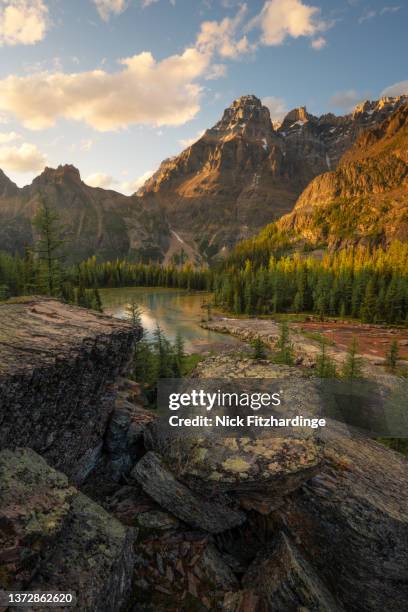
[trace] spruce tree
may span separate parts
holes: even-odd
[[[179,378],[183,375],[185,360],[185,354],[184,341],[180,332],[177,330],[174,347],[174,357],[173,374],[175,378]]]
[[[397,340],[393,340],[386,355],[386,363],[389,368],[393,371],[395,371],[397,366],[397,364],[399,357],[399,348]]]
[[[346,358],[342,368],[341,374],[343,379],[350,381],[357,379],[362,378],[362,359],[358,355],[358,346],[357,339],[354,337],[351,344],[348,349]]]
[[[135,329],[140,329],[142,320],[141,315],[141,310],[136,301],[133,297],[126,308],[126,312],[129,320],[131,324]]]
[[[280,331],[278,340],[276,343],[276,347],[277,351],[275,354],[275,362],[288,365],[294,365],[294,349],[290,339],[289,328],[287,322],[283,321],[280,326]]]
[[[59,295],[61,286],[61,262],[62,258],[61,251],[64,241],[60,238],[61,230],[58,214],[49,204],[43,196],[40,201],[40,205],[36,214],[33,220],[33,224],[38,234],[38,239],[35,246],[35,251],[37,255],[40,266],[40,289],[50,296]]]
[[[265,360],[267,357],[266,348],[264,343],[261,338],[257,336],[252,343],[253,351],[253,358],[257,360]]]
[[[327,353],[327,339],[323,338],[320,344],[320,353],[316,361],[316,375],[320,378],[336,378],[336,367],[334,362]]]

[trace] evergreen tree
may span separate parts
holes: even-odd
[[[99,312],[103,312],[102,300],[101,299],[99,291],[97,287],[96,286],[93,290],[93,308]]]
[[[397,340],[393,340],[386,355],[386,363],[389,368],[393,371],[395,371],[397,366],[397,364],[399,357],[399,348]]]
[[[375,289],[375,283],[374,279],[370,279],[367,284],[365,292],[363,301],[361,306],[360,315],[361,320],[366,323],[371,323],[375,321],[377,312],[377,297]]]
[[[357,379],[362,378],[362,359],[358,355],[358,346],[357,339],[354,337],[351,344],[348,349],[347,354],[345,361],[343,365],[341,374],[343,379],[350,381]]]
[[[171,378],[173,373],[172,363],[173,359],[172,350],[170,343],[164,335],[159,325],[157,325],[154,334],[154,340],[153,345],[156,357],[157,369],[157,378]]]
[[[257,336],[252,343],[253,349],[253,358],[257,360],[265,360],[267,357],[266,348],[264,343],[261,338]]]
[[[60,294],[61,282],[61,249],[64,242],[60,237],[61,231],[59,220],[59,216],[55,210],[50,206],[45,198],[41,198],[40,205],[36,214],[33,220],[33,224],[38,234],[38,238],[35,249],[40,265],[40,281],[41,289],[51,296]]]
[[[277,351],[274,357],[276,362],[281,364],[292,365],[294,364],[294,349],[290,339],[289,328],[287,322],[283,321],[280,326],[280,332],[278,340],[276,343],[276,347]]]
[[[81,284],[80,284],[76,291],[76,304],[81,307],[87,308],[88,306],[88,301],[85,287]]]
[[[130,302],[126,308],[126,312],[128,316],[129,321],[134,328],[140,328],[142,325],[141,310],[136,301],[133,297]]]
[[[177,330],[174,347],[174,357],[173,374],[175,378],[180,378],[183,373],[185,360],[185,356],[184,341],[180,332]]]
[[[336,378],[336,367],[334,362],[327,353],[327,341],[324,337],[320,344],[320,353],[316,361],[316,375],[320,378]]]

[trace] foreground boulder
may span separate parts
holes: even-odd
[[[321,473],[309,482],[299,491],[287,499],[285,504],[274,514],[274,521],[290,534],[301,554],[310,561],[318,574],[336,598],[348,610],[379,612],[386,610],[406,609],[408,594],[408,463],[405,458],[372,441],[346,438],[330,442],[325,451],[325,466]]]
[[[85,496],[69,485],[66,476],[49,467],[43,459],[30,449],[19,449],[14,452],[6,450],[0,452],[0,588],[8,590],[76,592],[77,602],[73,609],[92,612],[119,610],[129,597],[133,575],[134,557],[134,533]]]
[[[241,524],[246,520],[245,514],[228,506],[217,500],[207,500],[194,493],[176,479],[173,474],[166,469],[161,458],[153,452],[149,452],[137,463],[131,475],[141,484],[145,492],[158,503],[179,518],[193,527],[200,528],[211,533],[219,533]]]
[[[268,547],[266,551],[259,554],[243,578],[243,586],[255,593],[264,601],[268,609],[277,612],[287,612],[301,609],[314,610],[318,612],[340,612],[341,609],[312,567],[299,553],[296,548],[282,532]]]
[[[126,323],[100,314],[45,298],[28,298],[19,302],[0,304],[0,448],[30,447],[46,458],[52,466],[62,471],[79,484],[95,466],[101,453],[105,429],[114,406],[116,377],[126,368],[133,343],[139,332]]]
[[[254,439],[248,437],[234,438],[225,438],[218,436],[203,436],[199,438],[173,434],[163,421],[157,420],[147,426],[145,432],[146,445],[165,457],[167,466],[177,475],[178,480],[197,493],[213,498],[219,495],[227,494],[235,498],[245,510],[255,509],[262,514],[268,514],[279,506],[286,495],[295,490],[319,471],[322,459],[319,442],[313,437],[296,439],[287,439],[264,435]]]

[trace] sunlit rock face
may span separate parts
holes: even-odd
[[[138,193],[142,201],[158,205],[165,210],[171,227],[185,242],[198,259],[224,254],[239,240],[249,236],[265,225],[292,210],[297,198],[312,179],[321,174],[336,169],[341,157],[364,131],[379,124],[408,99],[404,96],[366,103],[356,108],[351,114],[341,117],[329,114],[318,117],[311,115],[304,106],[290,111],[280,124],[273,126],[268,110],[256,96],[248,95],[235,100],[225,111],[221,119],[199,139],[179,155],[163,162],[159,169]]]
[[[306,188],[298,200],[292,213],[279,220],[280,230],[290,231],[312,243],[327,243],[331,246],[354,245],[359,242],[372,245],[387,245],[394,239],[405,241],[408,236],[407,208],[408,200],[408,101],[406,97],[395,100],[385,99],[376,104],[367,103],[358,108],[353,115],[354,121],[373,121],[373,117],[382,117],[387,114],[389,107],[397,109],[377,125],[361,132],[354,145],[345,152],[335,170],[316,177]]]

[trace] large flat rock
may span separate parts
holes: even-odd
[[[68,475],[77,482],[81,482],[95,464],[100,453],[107,422],[114,406],[114,382],[127,364],[133,343],[138,334],[129,324],[97,313],[46,298],[27,299],[0,305],[0,448],[30,447],[45,457],[48,462]]]
[[[141,484],[145,492],[158,503],[180,519],[195,528],[202,529],[211,533],[219,533],[237,526],[245,522],[246,518],[244,513],[229,507],[216,500],[210,500],[199,496],[177,480],[173,474],[166,468],[161,457],[150,450],[136,465],[132,472],[132,476]]]
[[[296,439],[270,436],[265,434],[256,438],[243,437],[239,438],[212,436],[193,437],[180,435],[170,430],[164,422],[157,420],[147,425],[144,433],[146,445],[165,457],[167,466],[177,475],[178,480],[199,494],[204,494],[211,497],[226,493],[232,496],[247,510],[253,509],[263,514],[268,514],[282,503],[285,496],[298,488],[320,470],[322,458],[320,444],[313,436]]]

